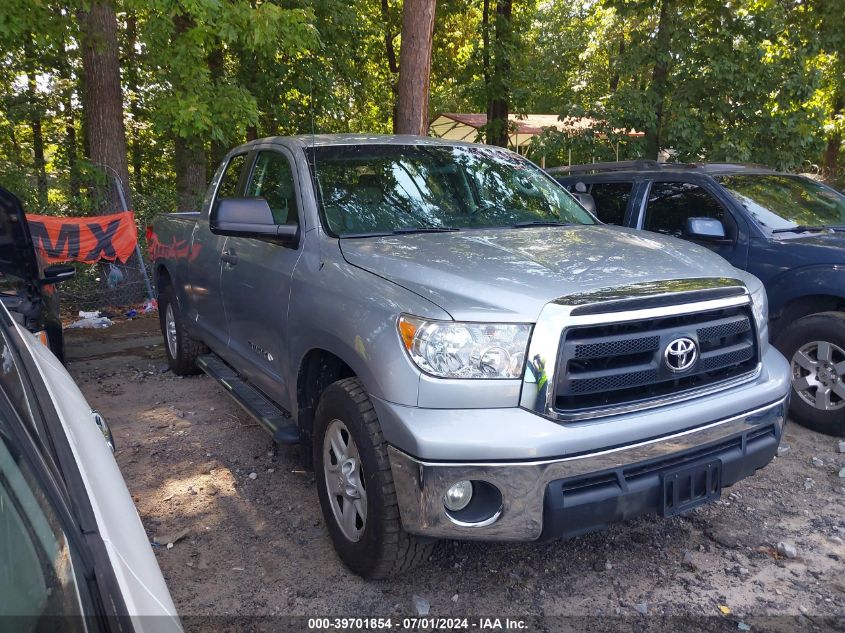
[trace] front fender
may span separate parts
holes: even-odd
[[[306,252],[298,263],[293,277],[288,322],[289,375],[285,377],[291,402],[296,402],[297,376],[305,356],[314,349],[326,350],[343,360],[356,374],[370,395],[395,403],[417,406],[420,373],[404,351],[397,327],[397,318],[404,312],[435,319],[450,319],[449,315],[431,302],[398,285],[348,263],[339,256],[339,248],[324,259]]]
[[[845,266],[824,264],[790,269],[770,280],[767,285],[770,307],[770,314],[776,317],[780,316],[785,306],[800,298],[815,295],[830,296],[845,299]]]

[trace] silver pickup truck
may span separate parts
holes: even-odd
[[[320,502],[335,549],[350,569],[368,578],[400,573],[429,556],[438,539],[531,540],[574,536],[647,512],[671,517],[719,497],[722,489],[753,473],[773,459],[783,431],[790,387],[788,364],[768,342],[766,293],[759,281],[704,248],[669,237],[602,225],[561,187],[526,158],[499,148],[414,137],[311,136],[257,140],[230,151],[214,176],[200,212],[162,215],[149,236],[169,365],[178,375],[206,371],[281,443],[300,443],[315,472]]]

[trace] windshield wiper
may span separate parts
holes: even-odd
[[[532,220],[526,221],[518,222],[512,225],[514,228],[518,228],[538,226],[571,226],[571,224],[565,222],[550,220]]]
[[[458,228],[450,227],[442,227],[426,226],[424,227],[401,227],[393,230],[392,233],[397,234],[424,233],[455,232],[458,231]]]
[[[794,227],[773,229],[771,233],[785,233],[789,232],[796,233],[814,232],[835,231],[845,231],[845,226],[827,225],[798,225]]]

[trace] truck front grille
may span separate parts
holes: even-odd
[[[759,354],[753,316],[748,305],[655,319],[567,328],[563,333],[555,389],[555,407],[562,414],[624,406],[716,384],[753,372],[757,367]],[[692,366],[683,371],[674,371],[666,361],[666,347],[679,338],[692,339],[698,355]]]

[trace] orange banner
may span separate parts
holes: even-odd
[[[35,215],[27,215],[27,220],[34,245],[46,263],[73,261],[92,263],[104,260],[126,262],[135,250],[137,242],[137,234],[133,211],[92,217],[59,217]]]

